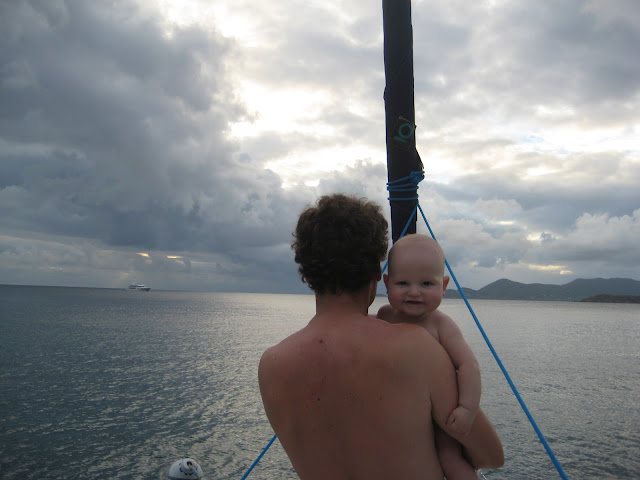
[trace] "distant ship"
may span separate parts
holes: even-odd
[[[150,287],[143,285],[145,284],[137,283],[131,283],[128,288],[129,290],[133,290],[150,291]]]

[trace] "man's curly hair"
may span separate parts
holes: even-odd
[[[342,194],[334,194],[321,197],[317,202],[316,206],[307,208],[299,217],[292,244],[302,281],[308,284],[315,293],[326,294],[352,293],[358,291],[380,273],[380,262],[384,260],[388,245],[388,224],[381,212],[380,206],[365,199],[360,199]]]

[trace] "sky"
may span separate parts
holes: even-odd
[[[290,246],[297,215],[324,193],[344,192],[380,202],[388,219],[383,89],[385,85],[381,0],[280,0],[274,3],[239,0],[116,0],[92,2],[81,0],[3,0],[0,4],[0,283],[123,288],[137,279],[155,289],[284,293],[308,292],[299,279]],[[425,166],[425,178],[419,186],[420,204],[461,285],[477,289],[504,277],[522,283],[565,284],[577,278],[640,278],[640,60],[640,6],[636,0],[587,1],[413,0],[412,7],[417,148]],[[419,218],[418,233],[428,231]]]

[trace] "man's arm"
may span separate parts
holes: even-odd
[[[456,373],[453,365],[446,352],[441,348],[437,349],[433,347],[430,352],[430,360],[431,364],[425,367],[429,375],[430,388],[432,404],[432,417],[439,427],[448,433],[462,445],[469,460],[474,468],[498,468],[504,464],[504,454],[500,440],[495,430],[483,412],[479,410],[470,431],[466,436],[452,432],[447,428],[446,424],[449,413],[458,405],[458,395],[456,381]]]
[[[471,431],[468,435],[451,434],[462,446],[468,459],[475,469],[482,468],[493,469],[501,467],[504,463],[504,454],[500,439],[497,433],[483,411],[480,408],[475,418]]]

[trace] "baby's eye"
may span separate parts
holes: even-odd
[[[423,281],[423,286],[431,286],[432,284],[433,283],[429,281],[425,281],[424,283]]]
[[[406,286],[407,284],[407,282],[405,281],[397,281],[396,284],[400,286]]]

